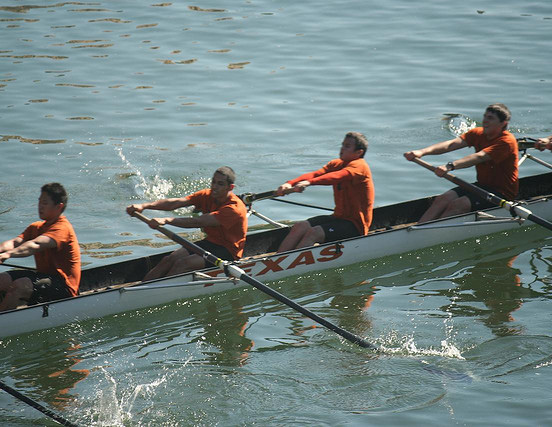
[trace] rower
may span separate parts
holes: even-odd
[[[36,270],[16,270],[0,273],[0,292],[5,294],[0,304],[0,311],[15,309],[18,305],[26,303],[30,304],[73,297],[78,294],[81,272],[80,251],[76,235],[72,226],[66,217],[62,214],[66,208],[68,199],[66,191],[60,183],[50,183],[42,186],[38,206],[38,213],[42,221],[33,222],[17,237],[0,243],[0,264],[11,258],[27,257],[33,255],[36,263]]]
[[[210,189],[204,189],[182,198],[163,199],[152,202],[140,204],[132,204],[126,208],[127,213],[132,216],[136,212],[140,213],[146,209],[170,211],[184,207],[193,206],[203,214],[198,217],[180,217],[152,218],[149,223],[150,227],[154,229],[163,225],[171,225],[183,228],[197,228],[201,227],[206,234],[206,238],[195,244],[222,259],[232,261],[240,259],[243,254],[245,244],[247,227],[247,210],[241,199],[232,192],[235,180],[235,173],[229,166],[217,168],[212,178]],[[200,256],[190,252],[184,248],[180,248],[164,258],[144,276],[144,281],[182,273],[206,267],[206,261]]]
[[[450,171],[476,166],[477,176],[477,186],[506,200],[513,200],[517,196],[519,187],[518,176],[518,149],[516,138],[506,129],[512,114],[504,104],[492,104],[486,108],[483,118],[482,127],[477,127],[453,139],[442,142],[420,149],[404,153],[405,158],[410,161],[428,155],[436,155],[451,152],[469,146],[475,148],[476,152],[459,159],[438,167],[434,171],[437,176],[441,177]],[[488,201],[485,201],[461,187],[456,187],[436,197],[429,209],[422,216],[418,222],[423,222],[476,210],[486,209],[494,205]]]
[[[277,195],[281,196],[290,192],[303,192],[309,185],[333,185],[335,208],[333,214],[314,217],[295,223],[277,251],[281,252],[325,242],[340,240],[367,234],[372,220],[372,212],[375,193],[370,169],[364,158],[368,146],[368,142],[365,136],[358,132],[348,132],[345,136],[340,149],[340,158],[332,160],[319,170],[304,174],[279,186],[276,191]]]

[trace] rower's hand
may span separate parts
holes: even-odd
[[[136,212],[141,213],[144,209],[142,204],[134,204],[127,206],[126,210],[127,214],[128,214],[131,216]]]
[[[435,168],[434,172],[437,176],[442,177],[448,172],[446,165],[442,165]]]
[[[541,151],[545,151],[543,150],[548,149],[552,150],[552,142],[551,138],[547,137],[548,138],[539,138],[535,144],[535,148],[536,148]]]
[[[276,191],[276,195],[278,196],[282,196],[286,194],[289,194],[292,187],[291,184],[290,184],[286,182],[278,187]]]
[[[10,256],[7,252],[4,252],[0,253],[0,264],[1,264],[5,261],[10,258]]]
[[[420,150],[414,150],[406,152],[402,155],[409,161],[411,161],[415,158],[419,158],[422,157],[422,154]]]
[[[151,218],[148,224],[152,229],[156,229],[160,226],[167,225],[165,224],[170,224],[172,218]]]
[[[301,181],[294,185],[293,190],[297,192],[303,192],[309,185],[310,187],[310,181],[306,180],[302,181]]]

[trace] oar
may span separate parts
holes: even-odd
[[[20,400],[43,413],[52,419],[65,426],[77,427],[77,425],[67,420],[35,401],[22,394],[16,390],[12,388],[6,384],[0,381],[0,388]]]
[[[535,148],[535,144],[538,140],[534,138],[528,137],[521,137],[516,139],[518,145],[518,149],[521,150],[526,150],[530,148]]]
[[[511,213],[514,213],[520,217],[529,220],[550,230],[552,230],[552,223],[533,214],[530,210],[511,202],[503,199],[490,192],[486,191],[447,172],[442,177],[456,184],[477,195],[481,198],[490,202],[507,210]],[[418,158],[413,158],[412,161],[422,166],[431,171],[435,171],[436,167]]]
[[[279,197],[274,190],[260,193],[246,193],[239,196],[242,200],[247,206],[251,205],[253,201],[261,200],[266,199],[270,199],[274,201],[296,205],[311,208],[330,211],[334,212],[334,209],[323,207],[307,204],[286,200],[275,198]],[[291,193],[296,191],[289,191],[289,190],[284,193],[287,194]]]
[[[341,328],[336,325],[312,312],[254,278],[248,275],[239,267],[227,261],[221,259],[193,243],[183,238],[177,234],[159,225],[156,229],[168,237],[188,250],[201,256],[208,262],[218,267],[222,268],[226,275],[237,278],[251,285],[286,305],[343,337],[347,340],[364,348],[368,348],[374,350],[380,350],[375,345]],[[132,215],[141,220],[149,225],[150,219],[135,211]]]
[[[21,269],[34,270],[32,271],[36,270],[36,268],[24,266],[11,264],[9,263],[4,263],[6,262],[2,263],[1,262],[0,266],[4,266],[12,268],[17,268]]]
[[[276,191],[272,190],[260,193],[247,193],[237,196],[247,205],[251,205],[253,201],[255,201],[270,198],[277,197]]]

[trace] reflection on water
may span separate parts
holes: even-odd
[[[17,339],[4,345],[0,364],[5,365],[9,362],[9,372],[15,388],[19,391],[38,401],[44,401],[61,411],[68,410],[75,406],[77,397],[74,390],[78,383],[86,379],[90,374],[90,370],[78,366],[82,359],[81,345],[78,339],[65,337],[60,343],[48,338],[48,334],[37,334],[47,338],[43,341],[24,339]]]
[[[512,267],[515,257],[479,263],[459,277],[453,280],[457,287],[440,294],[451,298],[452,304],[440,308],[445,312],[450,312],[456,316],[473,316],[478,318],[498,336],[521,334],[524,330],[521,325],[509,324],[515,321],[513,314],[516,310],[520,309],[524,301],[545,296],[546,294],[535,291],[528,287],[522,285],[519,270]]]

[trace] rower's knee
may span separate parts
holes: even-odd
[[[433,204],[443,209],[446,209],[452,202],[453,204],[455,200],[458,200],[458,197],[456,193],[452,191],[449,191],[437,196],[434,201]]]
[[[290,229],[290,233],[293,233],[297,235],[301,235],[301,236],[308,232],[312,228],[309,222],[307,221],[299,221],[293,225],[291,231]]]
[[[469,198],[465,196],[452,200],[448,205],[444,213],[444,216],[449,216],[463,213],[470,212],[472,207],[471,202]]]
[[[323,243],[325,240],[325,233],[322,227],[320,226],[310,227],[309,225],[309,229],[306,231],[305,236],[306,237],[314,243]]]
[[[31,296],[33,292],[33,284],[29,278],[24,277],[13,281],[5,286],[2,290],[5,294],[3,300],[5,301],[9,301],[7,309],[16,308],[18,304],[24,304],[28,301]]]

